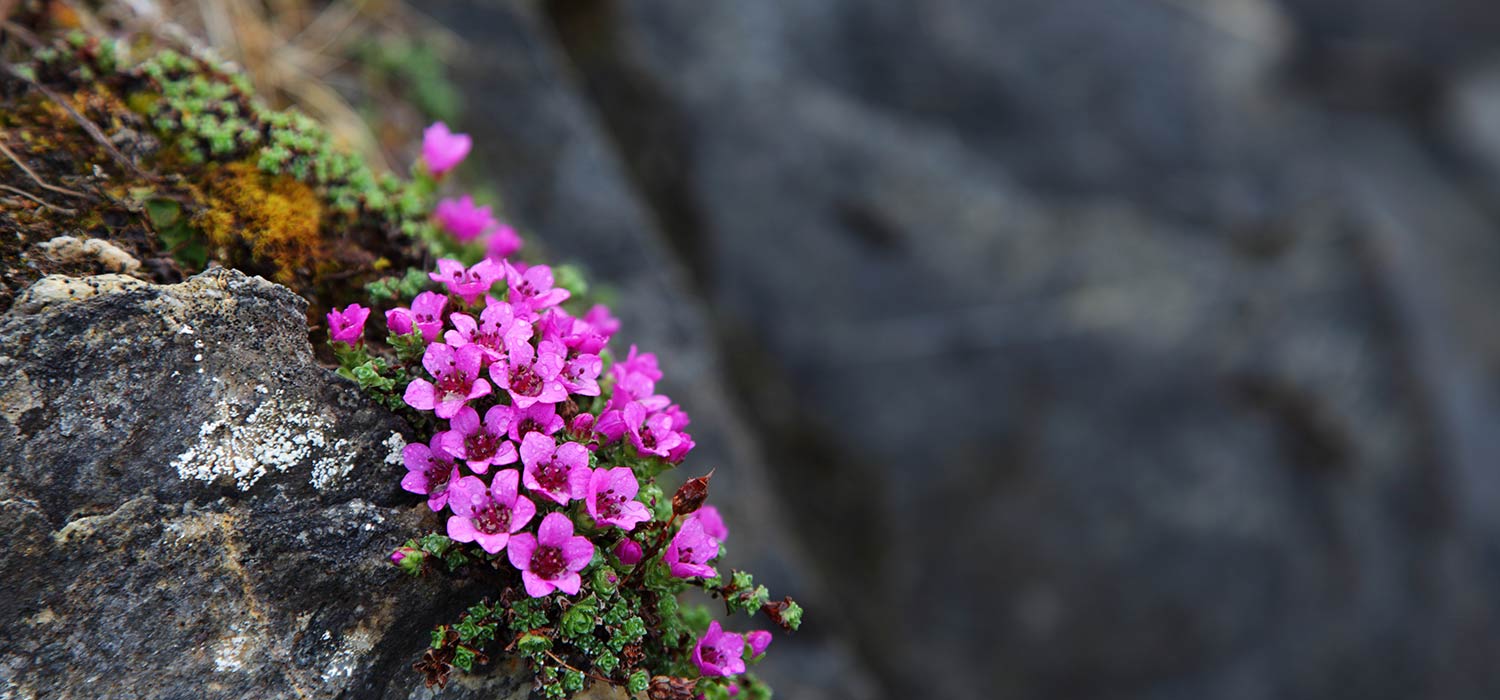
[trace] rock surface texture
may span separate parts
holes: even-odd
[[[84,698],[405,697],[417,680],[409,667],[425,644],[426,628],[448,604],[442,584],[400,576],[384,557],[401,540],[416,532],[425,509],[397,493],[402,424],[313,360],[305,325],[305,302],[283,287],[218,268],[177,285],[156,287],[128,277],[44,278],[0,320],[0,528],[8,544],[0,550],[0,698]]]
[[[1496,218],[1497,8],[1491,3],[1316,0],[944,0],[920,3],[696,0],[479,3],[444,0],[425,6],[472,43],[458,69],[474,101],[465,124],[520,225],[618,290],[627,336],[660,353],[675,395],[725,385],[728,402],[694,434],[750,435],[759,453],[712,447],[724,475],[759,484],[786,505],[779,513],[749,507],[727,514],[739,533],[784,516],[789,537],[747,546],[789,552],[783,582],[812,600],[804,652],[773,654],[766,669],[783,697],[1488,698],[1500,694],[1500,432],[1500,218]]]

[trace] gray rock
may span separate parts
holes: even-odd
[[[1500,270],[1494,213],[1464,196],[1471,183],[1425,146],[1450,73],[1486,57],[1500,11],[1478,2],[954,0],[921,3],[683,1],[544,3],[545,23],[529,3],[444,3],[439,15],[480,46],[462,66],[475,94],[492,95],[469,125],[516,217],[564,254],[587,257],[596,271],[687,269],[664,287],[626,272],[620,301],[650,325],[683,289],[696,291],[711,323],[680,326],[701,339],[676,346],[701,383],[727,385],[731,411],[762,436],[760,458],[733,464],[775,487],[809,556],[788,560],[834,621],[821,648],[857,650],[849,665],[809,663],[806,685],[790,679],[791,697],[842,697],[836,677],[871,669],[887,697],[1375,698],[1496,696],[1500,623],[1496,605],[1500,447],[1485,428],[1500,421],[1500,350],[1493,307]],[[1487,83],[1473,82],[1457,122],[1466,142],[1486,143]],[[746,511],[751,528],[774,514]]]
[[[305,302],[286,289],[230,270],[214,269],[173,286],[74,283],[93,293],[43,304],[19,304],[0,319],[0,526],[9,544],[0,550],[6,585],[0,599],[0,697],[117,698],[368,697],[421,684],[409,667],[426,644],[427,628],[463,600],[440,582],[405,578],[384,559],[393,546],[427,526],[425,507],[398,493],[403,424],[314,361],[305,326]],[[43,284],[68,289],[63,279]]]

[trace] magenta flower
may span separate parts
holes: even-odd
[[[561,346],[554,342],[543,340],[534,351],[529,343],[510,344],[508,360],[493,363],[489,369],[490,375],[497,385],[507,390],[515,407],[526,408],[536,403],[557,403],[567,399],[567,390],[562,383],[559,376],[564,366]]]
[[[569,298],[571,293],[567,290],[553,287],[554,281],[550,267],[543,265],[532,266],[521,272],[513,265],[505,262],[505,273],[510,291],[509,301],[515,306],[517,315],[524,315],[527,311],[535,313],[556,305]]]
[[[472,240],[497,223],[489,206],[476,206],[471,196],[466,195],[458,199],[446,198],[439,201],[434,210],[434,215],[441,227],[448,231],[457,241],[466,242]]]
[[[628,566],[632,566],[638,563],[643,557],[643,550],[640,544],[628,538],[620,541],[614,549],[614,553],[621,563]]]
[[[356,303],[348,306],[342,311],[335,308],[327,314],[330,340],[348,343],[352,345],[359,342],[362,336],[365,323],[371,310]]]
[[[726,541],[728,534],[728,530],[717,508],[711,505],[704,505],[687,517],[697,519],[702,526],[706,534],[720,542]]]
[[[501,263],[486,259],[466,268],[461,262],[446,258],[438,260],[438,271],[428,274],[433,281],[444,283],[450,293],[460,297],[468,304],[473,304],[477,298],[488,293],[490,289],[505,273]]]
[[[489,383],[478,376],[480,371],[481,351],[472,345],[454,349],[442,343],[433,343],[427,347],[423,357],[423,366],[436,379],[435,383],[419,378],[413,379],[405,391],[404,400],[410,406],[419,410],[434,410],[439,418],[452,419],[468,401],[487,395],[492,391]]]
[[[538,322],[537,326],[543,338],[558,342],[567,348],[569,358],[592,354],[596,355],[607,345],[608,335],[603,333],[587,322],[573,317],[561,308],[553,308]]]
[[[764,653],[772,641],[772,633],[764,630],[755,630],[745,634],[745,641],[750,650],[752,658],[757,657]]]
[[[504,406],[494,406],[487,411],[482,425],[475,409],[465,405],[455,414],[450,423],[451,429],[440,434],[441,443],[447,451],[457,457],[465,459],[470,470],[483,475],[491,465],[504,465],[517,461],[517,452],[513,444],[506,439],[511,415],[509,408]]]
[[[522,247],[522,241],[514,229],[510,225],[500,224],[490,231],[485,240],[486,246],[486,257],[496,261],[503,260],[513,254]]]
[[[640,454],[668,458],[676,453],[683,442],[684,434],[673,429],[671,417],[661,412],[648,415],[645,406],[639,402],[631,402],[620,411],[606,411],[599,420],[599,431],[614,440],[628,434],[631,442]]]
[[[441,510],[449,501],[450,481],[457,466],[455,457],[442,446],[435,435],[429,446],[418,443],[409,444],[404,447],[402,454],[407,472],[400,484],[405,491],[427,496],[429,508],[435,512]]]
[[[461,162],[468,154],[472,146],[472,141],[469,135],[452,133],[444,122],[439,121],[425,129],[422,150],[422,158],[429,172],[435,177],[440,176]]]
[[[612,337],[620,327],[620,321],[612,315],[609,309],[601,304],[595,304],[585,315],[583,320],[592,326],[595,330],[606,338]]]
[[[533,332],[532,325],[515,318],[511,306],[490,296],[477,322],[467,314],[454,313],[449,317],[455,329],[445,332],[444,337],[447,344],[458,347],[471,344],[478,346],[484,354],[485,363],[490,363],[504,359],[508,347],[528,342]]]
[[[557,404],[541,403],[535,403],[524,409],[514,409],[509,434],[510,438],[518,443],[522,441],[525,435],[534,432],[538,432],[549,436],[555,434],[564,427],[564,419],[557,414]],[[585,412],[579,415],[590,415]]]
[[[658,367],[655,355],[651,353],[637,353],[637,348],[633,345],[626,360],[614,364],[611,368],[611,374],[615,380],[615,386],[608,408],[613,409],[622,409],[632,401],[640,402],[649,412],[659,411],[667,407],[671,402],[669,398],[655,393],[655,382],[663,376]]]
[[[679,531],[670,542],[664,555],[664,561],[668,564],[672,575],[681,578],[702,577],[711,578],[717,575],[716,570],[706,563],[719,555],[719,543],[705,532],[701,522],[691,517],[685,519]]]
[[[693,650],[692,659],[699,669],[702,676],[731,676],[743,673],[747,670],[743,657],[745,646],[745,638],[741,635],[724,631],[717,620],[714,620]]]
[[[448,502],[454,514],[447,521],[447,535],[457,542],[477,542],[487,553],[496,554],[521,535],[514,534],[523,528],[536,513],[535,504],[518,492],[518,474],[514,469],[500,470],[494,475],[492,484],[487,489],[482,480],[474,476],[464,476],[452,487],[453,493]]]
[[[407,335],[413,332],[413,316],[410,309],[399,307],[385,311],[386,326],[390,334],[398,336]]]
[[[443,325],[441,315],[447,302],[447,297],[433,292],[423,292],[414,299],[410,309],[397,307],[386,312],[387,327],[392,334],[399,335],[411,334],[414,327],[420,332],[425,342],[431,342],[436,339]]]
[[[586,354],[573,357],[567,360],[559,376],[560,381],[569,393],[585,396],[598,396],[601,392],[597,379],[602,369],[602,359],[597,355]]]
[[[525,434],[521,444],[520,455],[524,465],[523,482],[527,488],[561,505],[566,505],[570,500],[583,498],[587,492],[590,476],[588,451],[581,445],[569,441],[557,446],[550,437],[538,432]]]
[[[529,533],[518,533],[511,538],[507,555],[511,564],[521,571],[523,583],[528,594],[534,598],[547,596],[557,589],[572,596],[578,593],[581,583],[580,571],[588,565],[594,555],[594,545],[585,537],[573,535],[574,524],[565,514],[553,512],[544,517],[534,537]]]
[[[591,413],[583,412],[574,417],[568,428],[569,437],[594,449],[590,444],[594,442],[598,434],[595,429],[596,419]]]
[[[586,492],[586,504],[588,513],[598,524],[615,526],[627,531],[633,530],[638,523],[650,520],[652,516],[645,505],[634,499],[640,489],[637,479],[629,467],[616,467],[612,469],[596,468],[591,474]]]

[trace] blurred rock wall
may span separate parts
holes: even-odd
[[[423,7],[470,42],[457,69],[469,102],[464,127],[513,218],[557,259],[575,259],[615,292],[628,337],[661,355],[670,393],[694,413],[700,467],[719,466],[735,557],[810,605],[807,632],[777,644],[767,671],[783,697],[1232,698],[1489,698],[1500,688],[1500,210],[1500,5],[1480,0],[930,0],[926,2],[663,0],[439,1]]]

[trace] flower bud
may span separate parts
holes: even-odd
[[[391,562],[407,574],[414,575],[420,573],[426,555],[420,550],[415,548],[403,546],[393,551],[390,556]]]
[[[628,566],[637,564],[641,560],[643,553],[641,545],[633,540],[627,538],[621,541],[614,549],[615,556],[624,564]]]
[[[673,511],[674,515],[688,515],[698,510],[707,499],[709,482],[713,474],[712,470],[708,475],[687,480],[675,493],[672,500]]]

